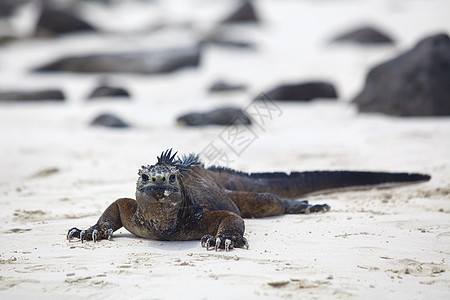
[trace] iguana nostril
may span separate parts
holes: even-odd
[[[166,177],[162,177],[162,181],[165,182],[166,181]]]
[[[155,182],[156,180],[156,178],[154,177],[152,177],[152,181]]]

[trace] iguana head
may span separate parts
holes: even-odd
[[[182,158],[176,157],[176,151],[172,156],[172,149],[162,152],[161,156],[157,157],[157,163],[154,165],[142,166],[138,173],[139,176],[137,181],[136,196],[137,200],[165,202],[175,204],[181,201],[181,191],[180,180],[187,171],[188,173],[188,168],[193,165],[199,165],[200,163],[198,156],[192,154]]]

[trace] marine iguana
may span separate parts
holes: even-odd
[[[243,236],[245,227],[243,218],[275,216],[285,214],[300,214],[330,211],[328,204],[311,205],[306,201],[293,200],[312,192],[348,187],[358,187],[390,183],[407,183],[427,181],[432,177],[423,174],[347,171],[319,171],[283,173],[255,173],[251,174],[220,167],[205,168],[197,155],[192,154],[178,157],[169,149],[159,156],[155,165],[142,166],[138,173],[136,192],[136,200],[129,198],[121,198],[112,203],[100,217],[97,223],[88,229],[82,230],[74,227],[67,232],[67,239],[80,238],[82,242],[88,240],[111,239],[114,232],[123,226],[134,235],[145,238],[160,240],[201,240],[202,247],[229,250],[236,247],[248,247],[247,239]]]

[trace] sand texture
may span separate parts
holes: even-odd
[[[62,103],[0,103],[0,299],[370,299],[450,299],[450,117],[400,118],[374,114],[359,114],[350,101],[362,87],[366,73],[371,67],[408,49],[426,35],[450,30],[448,1],[257,1],[263,24],[229,28],[240,38],[257,44],[255,50],[209,46],[203,50],[201,66],[163,75],[125,74],[107,75],[110,82],[125,88],[131,93],[131,100],[104,99],[88,102],[87,97],[105,76],[101,74],[34,73],[30,70],[59,56],[105,50],[142,50],[194,44],[205,28],[211,28],[233,4],[229,1],[157,1],[148,12],[143,11],[144,0],[110,9],[108,14],[92,2],[84,11],[86,18],[109,32],[71,35],[55,39],[24,39],[0,47],[0,89],[62,88],[68,99]],[[133,197],[138,168],[142,165],[153,164],[164,149],[172,148],[180,153],[202,152],[211,142],[230,158],[230,167],[248,172],[322,170],[362,170],[429,173],[433,178],[429,182],[386,189],[374,189],[307,196],[313,204],[328,203],[332,211],[323,214],[293,215],[246,220],[246,235],[251,248],[229,251],[206,251],[198,241],[178,242],[155,241],[138,238],[123,229],[117,231],[112,241],[102,240],[97,243],[66,240],[66,231],[72,227],[86,228],[94,224],[107,206],[119,197]],[[313,79],[331,80],[338,89],[339,101],[321,99],[307,103],[277,103],[276,110],[262,126],[253,125],[253,141],[238,155],[224,143],[227,127],[185,128],[177,125],[175,119],[183,113],[229,105],[252,108],[251,100],[260,92],[285,82],[299,82]],[[396,38],[395,46],[364,47],[352,45],[331,45],[327,42],[341,31],[364,22],[377,23]],[[89,122],[102,111],[114,113],[130,124],[130,128],[118,129],[90,127]],[[218,77],[248,85],[248,90],[216,95],[208,94],[208,88]],[[135,16],[123,19],[123,27],[114,23],[114,16],[125,11]],[[138,22],[152,29],[151,33],[142,34]],[[213,164],[202,155],[206,165]]]

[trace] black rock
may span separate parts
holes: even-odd
[[[228,37],[227,35],[222,32],[214,32],[205,36],[201,41],[201,45],[214,45],[224,47],[236,48],[248,50],[254,50],[257,48],[255,44],[254,43],[236,39],[232,37]]]
[[[56,36],[76,32],[93,32],[97,30],[93,26],[82,20],[74,14],[69,10],[65,10],[55,9],[45,6],[42,9],[41,14],[36,25],[35,36]]]
[[[388,35],[384,33],[377,29],[370,27],[362,27],[340,35],[333,39],[334,42],[348,42],[362,44],[393,44],[394,40]]]
[[[89,97],[89,99],[97,98],[102,97],[125,97],[129,99],[130,95],[125,89],[118,87],[113,87],[105,85],[101,85],[94,90]]]
[[[21,6],[30,1],[28,0],[0,0],[0,17],[8,17],[15,13],[16,10]]]
[[[90,125],[93,126],[99,126],[117,128],[127,128],[130,126],[129,125],[118,117],[112,114],[106,113],[105,113],[98,116],[92,121]]]
[[[0,92],[0,101],[9,102],[26,102],[49,101],[64,101],[65,97],[63,93],[59,90],[46,90],[24,91],[6,91]]]
[[[182,48],[153,51],[107,54],[99,54],[80,56],[72,56],[59,59],[53,62],[38,68],[34,71],[59,71],[70,72],[93,73],[121,72],[136,73],[144,73],[148,74],[155,73],[166,73],[174,71],[184,67],[198,66],[200,62],[201,47],[195,46]]]
[[[178,125],[186,126],[214,125],[229,125],[235,122],[236,120],[236,124],[241,124],[250,125],[251,121],[247,114],[241,109],[237,108],[230,107],[228,108],[221,108],[217,109],[207,112],[202,113],[196,112],[183,115],[177,118]]]
[[[4,46],[5,45],[13,42],[20,39],[22,37],[18,31],[16,29],[11,23],[8,19],[8,21],[1,21],[1,18],[0,20],[0,46]],[[0,9],[1,11],[1,6]]]
[[[242,91],[246,90],[247,87],[244,85],[239,84],[235,84],[229,83],[221,80],[217,80],[219,81],[214,82],[209,89],[210,94],[211,93],[218,92],[240,91]]]
[[[439,34],[426,38],[421,41],[411,50],[370,70],[367,76],[364,90],[353,100],[358,106],[360,112],[379,112],[387,114],[402,116],[417,116],[450,115],[450,37],[446,34]]]
[[[0,46],[3,46],[13,42],[19,39],[17,38],[19,37],[12,35],[8,35],[10,34],[2,35],[0,32]]]
[[[331,83],[323,82],[306,82],[308,83],[292,84],[288,84],[282,85],[262,94],[258,96],[255,100],[260,100],[268,98],[273,100],[288,101],[307,101],[311,100],[315,98],[330,98],[337,99],[337,93],[335,88]]]
[[[242,0],[239,4],[237,8],[227,17],[221,22],[224,23],[246,22],[258,22],[259,20],[252,0]]]

